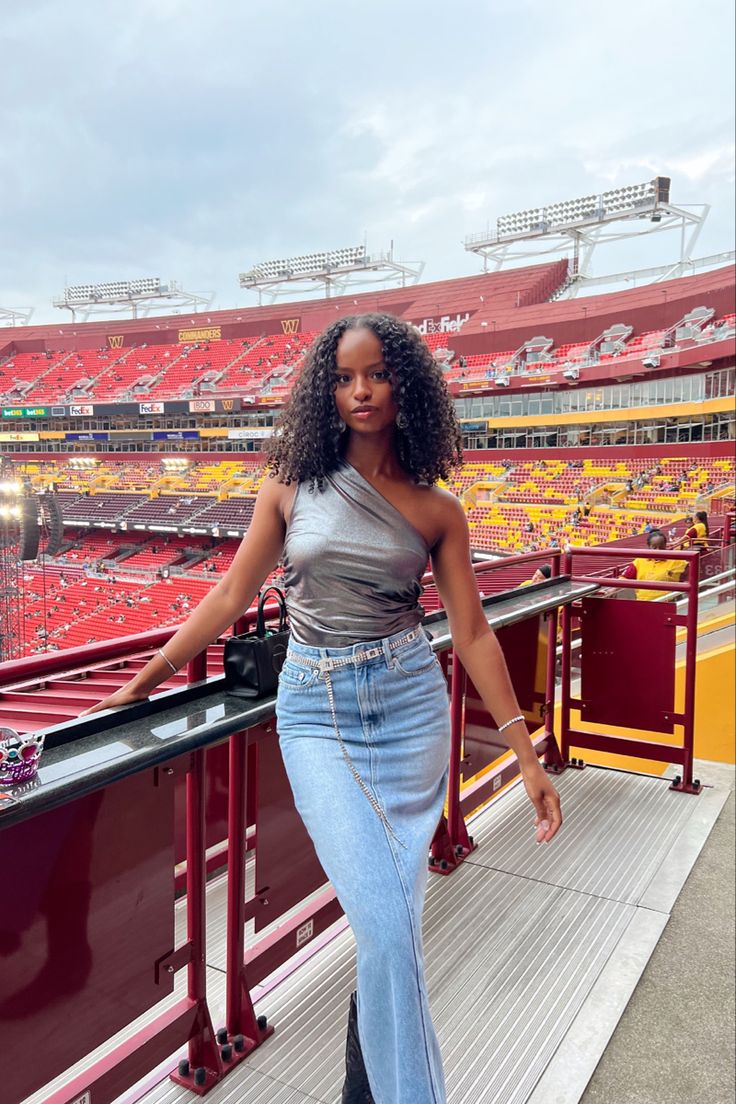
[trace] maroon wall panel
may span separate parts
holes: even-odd
[[[527,619],[499,630],[497,634],[521,709],[533,713],[540,724],[542,719],[541,706],[545,696],[548,637],[548,622],[539,617]],[[508,751],[508,745],[497,733],[496,722],[486,710],[472,681],[468,678],[467,686],[463,748],[462,774],[465,779],[473,776]],[[527,726],[533,731],[538,725],[532,723]]]
[[[581,618],[581,721],[657,732],[674,733],[672,716],[675,702],[675,603],[656,603],[649,601],[603,601],[587,597],[583,602]]]
[[[256,931],[260,930],[328,881],[318,860],[311,840],[296,809],[276,736],[258,743],[258,791],[256,869],[256,890],[267,888],[268,905],[256,914]]]
[[[174,811],[174,780],[162,775],[161,786],[154,785],[154,772],[148,771],[0,832],[0,869],[2,873],[2,902],[0,906],[0,1034],[4,1054],[15,1056],[3,1065],[1,1099],[8,1104],[15,1104],[54,1078],[173,990],[173,975],[163,973],[161,984],[155,984],[154,963],[174,949],[173,815]]]

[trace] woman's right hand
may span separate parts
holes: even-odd
[[[101,711],[112,708],[116,708],[146,700],[148,695],[141,691],[137,691],[129,684],[122,687],[97,704],[91,706],[78,715],[82,717]]]

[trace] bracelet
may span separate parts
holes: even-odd
[[[158,654],[168,665],[171,669],[174,674],[178,673],[178,668],[174,666],[174,665],[167,656],[162,649],[158,649]]]
[[[526,720],[523,715],[517,715],[506,722],[497,728],[499,734],[517,722]]]

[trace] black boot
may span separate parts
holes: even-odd
[[[341,1096],[342,1104],[374,1104],[364,1064],[358,1031],[356,993],[351,994],[346,1047],[346,1077]]]

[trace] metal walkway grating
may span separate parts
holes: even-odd
[[[669,912],[728,794],[721,786],[694,797],[670,791],[666,780],[589,767],[582,772],[568,771],[558,779],[567,823],[552,846],[535,846],[531,807],[520,784],[472,820],[471,831],[480,846],[451,877],[430,876],[424,927],[430,999],[445,1062],[449,1104],[576,1104],[668,920]],[[254,990],[257,1011],[267,1014],[277,1033],[206,1096],[211,1104],[337,1104],[340,1094],[348,997],[355,984],[354,945],[350,930],[344,930],[265,996]],[[220,968],[223,936],[224,883],[216,883],[209,890],[208,984],[214,1021],[222,1021],[224,976]],[[163,1081],[145,1093],[126,1092],[120,1103],[140,1099],[146,1104],[183,1104],[195,1098],[162,1075]]]

